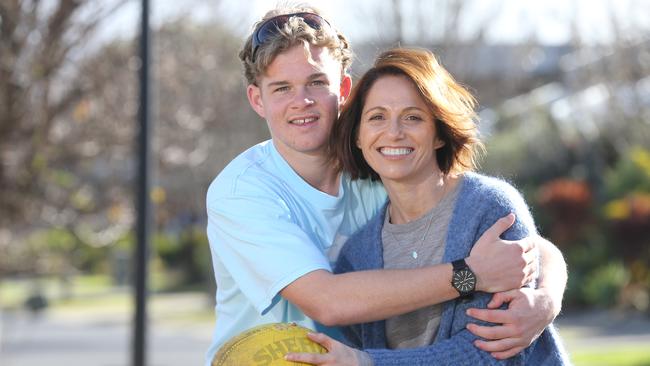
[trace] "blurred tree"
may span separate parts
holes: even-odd
[[[541,207],[550,214],[550,234],[553,238],[556,245],[561,248],[570,245],[575,244],[576,238],[580,237],[585,225],[595,223],[591,213],[592,209],[592,195],[589,186],[583,182],[564,178],[562,179],[556,179],[546,183],[539,188],[537,197],[537,201]]]
[[[237,55],[243,41],[218,22],[195,23],[188,18],[181,18],[164,25],[156,34],[155,83],[158,92],[156,110],[155,142],[156,156],[158,160],[157,183],[163,194],[155,201],[159,226],[179,232],[186,225],[196,225],[205,221],[205,193],[210,182],[223,167],[241,151],[269,137],[265,122],[251,109],[246,98],[244,81]]]
[[[24,143],[10,139],[11,149],[2,141],[2,159],[19,152],[31,156],[32,166],[19,170],[20,166],[2,164],[14,170],[6,176],[2,204],[4,210],[12,211],[17,204],[30,208],[14,212],[11,217],[0,214],[0,272],[41,271],[59,271],[61,263],[83,270],[102,268],[111,257],[123,257],[120,253],[106,255],[105,247],[128,238],[133,222],[132,188],[135,161],[133,145],[137,107],[137,72],[139,60],[134,54],[134,39],[119,39],[97,46],[91,54],[80,45],[77,56],[60,71],[71,78],[55,77],[48,84],[52,91],[75,89],[75,97],[53,115],[46,142],[42,144]],[[165,247],[165,263],[187,273],[186,282],[209,278],[210,265],[205,263],[205,240],[196,232],[204,232],[204,199],[208,184],[227,162],[244,149],[268,137],[265,123],[248,107],[237,55],[242,40],[216,21],[202,23],[187,16],[163,23],[153,34],[154,46],[154,157],[157,163],[151,200],[156,208],[157,229],[179,243]],[[57,227],[71,235],[69,245],[56,250],[48,250]],[[27,122],[20,120],[14,122],[39,124],[29,109],[21,115]],[[27,235],[39,227],[55,227],[41,235]],[[29,104],[23,99],[16,97],[17,106]],[[96,252],[105,255],[104,263],[98,262]],[[9,192],[12,200],[4,201]],[[114,274],[123,279],[123,272]]]
[[[121,0],[100,3],[91,1],[66,0],[43,2],[10,0],[0,3],[0,231],[0,251],[9,252],[8,246],[18,240],[18,233],[25,230],[27,226],[34,227],[54,225],[64,227],[72,225],[76,218],[76,211],[92,210],[93,202],[87,198],[93,189],[89,182],[82,182],[69,167],[80,162],[92,141],[75,140],[73,144],[67,144],[76,122],[70,122],[70,111],[74,109],[73,117],[82,122],[87,112],[87,105],[81,104],[84,96],[94,85],[87,84],[79,63],[88,53],[90,41],[98,27],[127,1]]]
[[[205,193],[210,182],[232,158],[250,146],[269,137],[265,122],[250,107],[246,98],[244,81],[237,55],[243,41],[218,22],[196,23],[185,17],[166,23],[156,34],[155,83],[158,91],[156,111],[155,144],[156,156],[158,160],[155,203],[157,227],[167,242],[159,241],[157,245],[166,268],[180,274],[175,285],[180,286],[202,282],[204,287],[212,296],[213,292],[209,287],[213,286],[207,239],[205,235]]]

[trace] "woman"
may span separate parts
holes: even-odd
[[[354,179],[380,179],[388,192],[389,202],[382,212],[346,243],[339,256],[336,272],[346,272],[379,268],[405,268],[457,261],[459,273],[463,263],[476,239],[500,217],[514,212],[518,221],[504,234],[506,239],[518,239],[535,233],[535,227],[525,202],[515,189],[503,181],[473,173],[477,152],[482,146],[477,137],[475,101],[469,92],[459,85],[429,51],[412,49],[394,49],[381,54],[375,64],[358,82],[337,123],[333,128],[331,143],[333,156]],[[478,338],[466,329],[470,321],[465,311],[472,307],[486,307],[492,295],[485,293],[471,293],[474,287],[463,288],[462,279],[438,279],[451,281],[463,297],[459,299],[382,321],[347,327],[345,332],[350,344],[367,352],[355,350],[320,334],[309,336],[330,350],[326,355],[289,354],[286,359],[320,365],[483,364],[562,364],[567,362],[558,337],[550,326],[537,340],[517,355],[506,360],[498,360],[473,345]]]

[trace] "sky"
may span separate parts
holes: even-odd
[[[478,27],[487,25],[484,35],[487,42],[502,43],[517,43],[533,38],[543,44],[557,45],[569,42],[573,25],[579,32],[584,42],[609,43],[614,37],[612,21],[618,22],[620,28],[629,35],[650,34],[650,0],[463,0],[463,20],[459,37],[470,38],[476,34]],[[197,20],[218,20],[225,23],[243,37],[249,30],[255,20],[261,18],[266,11],[274,7],[275,0],[151,0],[152,20],[155,24],[187,13]],[[391,14],[387,9],[392,4],[392,0],[302,0],[314,4],[325,13],[335,26],[348,36],[352,43],[370,38],[381,39],[385,34],[381,27],[382,21],[390,21]],[[454,0],[402,0],[404,15],[404,32],[406,37],[417,35],[420,31],[412,20],[415,7],[418,14],[431,14],[429,28],[444,23],[444,12],[440,8]],[[136,30],[139,13],[139,1],[133,0],[116,15],[114,22],[119,26],[104,30],[106,36],[125,35]]]

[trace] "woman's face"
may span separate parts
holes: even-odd
[[[411,80],[404,76],[386,75],[378,78],[368,92],[362,112],[357,143],[369,165],[377,172],[385,184],[390,182],[417,183],[439,172],[436,156],[436,150],[445,144],[437,138],[434,117]]]

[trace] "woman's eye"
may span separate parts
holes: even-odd
[[[368,118],[368,120],[382,120],[383,118],[383,116],[379,114],[375,115],[373,115]]]
[[[419,116],[415,115],[410,115],[406,117],[406,120],[416,121],[420,121],[423,119]]]

